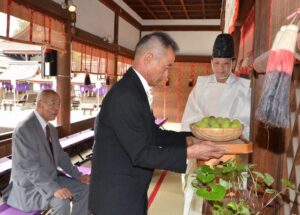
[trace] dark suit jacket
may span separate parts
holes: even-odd
[[[140,215],[147,214],[147,191],[154,169],[164,169],[184,173],[186,169],[186,136],[191,134],[188,132],[176,132],[159,129],[156,125],[142,83],[131,67],[124,76],[109,92],[103,101],[101,110],[96,119],[95,134],[95,142],[93,154],[90,190],[89,206],[92,212],[97,215]]]

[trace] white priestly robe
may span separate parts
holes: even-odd
[[[251,104],[251,97],[250,80],[237,77],[231,73],[225,83],[218,83],[216,80],[215,75],[205,76],[199,76],[196,84],[190,94],[186,105],[181,124],[182,128],[182,131],[190,131],[190,124],[197,121],[206,116],[225,117],[232,119],[239,119],[244,125],[244,129],[243,134],[245,138],[249,139],[250,112]],[[202,206],[201,198],[196,197],[190,184],[192,179],[189,177],[185,177],[183,187],[185,194],[184,215],[197,215],[201,214]],[[195,159],[188,160],[188,165],[186,173],[192,173],[197,167],[197,163]]]

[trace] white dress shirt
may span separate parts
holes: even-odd
[[[147,95],[148,101],[150,106],[152,105],[153,99],[152,89],[151,88],[144,77],[136,70],[133,67],[133,69],[141,81],[145,91]]]
[[[46,129],[47,123],[40,115],[35,109],[34,112],[34,113],[36,116],[43,129],[43,130],[46,137]]]

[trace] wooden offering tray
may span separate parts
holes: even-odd
[[[249,154],[253,152],[253,144],[245,138],[241,137],[241,138],[235,140],[220,142],[216,142],[216,144],[225,147],[228,151],[229,152],[225,154]]]
[[[246,139],[242,137],[239,138],[239,139],[228,141],[220,142],[216,142],[216,144],[225,147],[228,151],[228,153],[227,153],[219,159],[212,159],[206,162],[199,160],[197,162],[198,166],[202,166],[204,164],[212,166],[222,161],[224,162],[230,159],[236,159],[246,161],[248,160],[248,155],[246,154],[249,154],[253,152],[253,144],[249,141]]]

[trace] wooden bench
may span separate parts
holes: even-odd
[[[75,145],[73,144],[78,144],[84,141],[88,140],[92,138],[94,138],[94,132],[92,129],[88,129],[83,131],[64,137],[60,139],[60,143],[63,149],[65,149],[69,147]]]
[[[81,103],[81,108],[83,111],[84,116],[86,113],[86,111],[89,111],[89,114],[92,115],[92,111],[93,112],[95,108],[95,104],[91,103]]]
[[[80,165],[85,162],[89,160],[90,160],[91,156],[87,156],[85,159],[81,154],[81,151],[85,150],[83,149],[91,148],[93,144],[94,140],[94,132],[92,129],[89,129],[82,131],[68,136],[60,139],[60,143],[63,149],[68,152],[71,156],[76,155],[78,155],[82,160],[81,162],[77,162],[76,165]]]
[[[0,204],[0,214],[3,215],[40,215],[44,213],[38,212],[40,211],[28,212],[24,212],[12,207],[11,207],[5,203],[4,202],[1,206]]]
[[[2,102],[2,107],[3,105],[5,112],[9,107],[9,109],[11,112],[14,104],[14,100],[12,99],[3,99]]]

